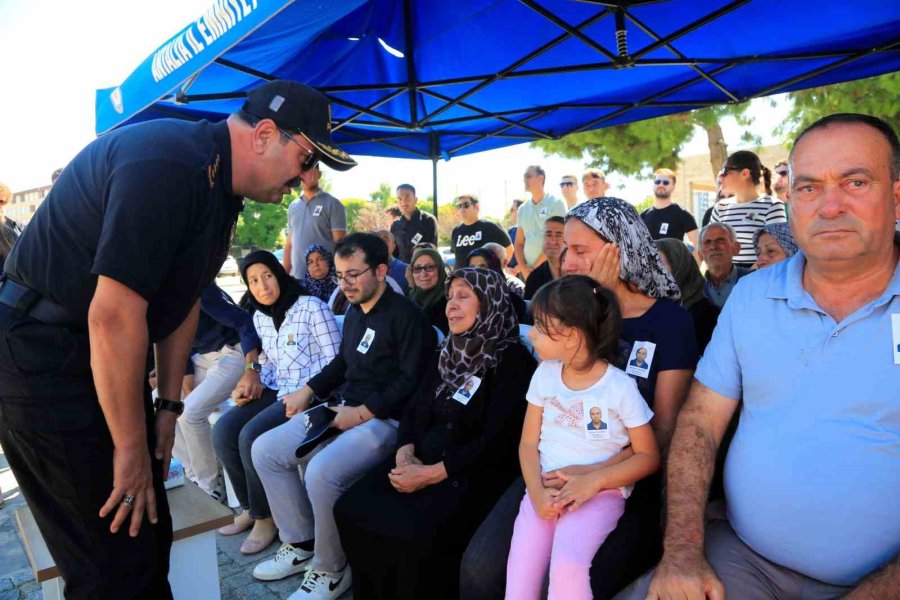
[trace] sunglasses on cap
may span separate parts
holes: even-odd
[[[669,179],[666,179],[658,178],[653,181],[654,185],[660,185],[667,186],[671,183]]]

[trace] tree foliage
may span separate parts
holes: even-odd
[[[784,136],[786,142],[792,141],[798,133],[817,120],[830,114],[839,113],[865,113],[882,119],[896,127],[900,114],[900,73],[891,73],[885,75],[821,87],[812,88],[791,93],[787,96],[793,103],[785,123],[775,133]]]
[[[247,201],[244,210],[239,216],[234,241],[234,245],[264,249],[273,249],[284,245],[283,232],[287,222],[287,214],[290,203],[298,197],[298,190],[293,190],[291,194],[285,195],[280,203],[268,204]]]
[[[588,166],[599,168],[608,173],[614,172],[627,176],[647,176],[654,168],[665,167],[673,168],[679,159],[679,154],[684,145],[693,135],[695,127],[700,127],[706,132],[711,152],[711,168],[715,173],[727,156],[727,149],[719,124],[722,118],[729,116],[734,117],[741,126],[748,127],[753,120],[745,115],[748,103],[708,107],[689,112],[677,114],[569,135],[557,140],[543,140],[534,142],[533,146],[542,149],[545,153],[578,160],[587,160]],[[747,141],[756,141],[755,137],[745,131],[743,138]]]

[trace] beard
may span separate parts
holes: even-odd
[[[654,191],[654,194],[655,198],[660,199],[670,199],[671,195],[671,192],[663,191]]]

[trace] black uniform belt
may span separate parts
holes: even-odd
[[[72,326],[84,325],[72,313],[57,303],[42,297],[36,291],[6,277],[0,283],[0,303],[5,305],[23,314],[45,323]]]

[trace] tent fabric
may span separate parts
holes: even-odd
[[[585,0],[216,0],[207,11],[154,52],[118,87],[96,92],[97,134],[128,124],[160,117],[220,120],[241,106],[247,90],[273,78],[295,79],[316,87],[331,97],[335,142],[352,154],[413,158],[445,158],[690,110],[900,70],[900,14],[895,3],[882,0],[820,0],[814,3],[778,0],[637,0],[617,2]]]

